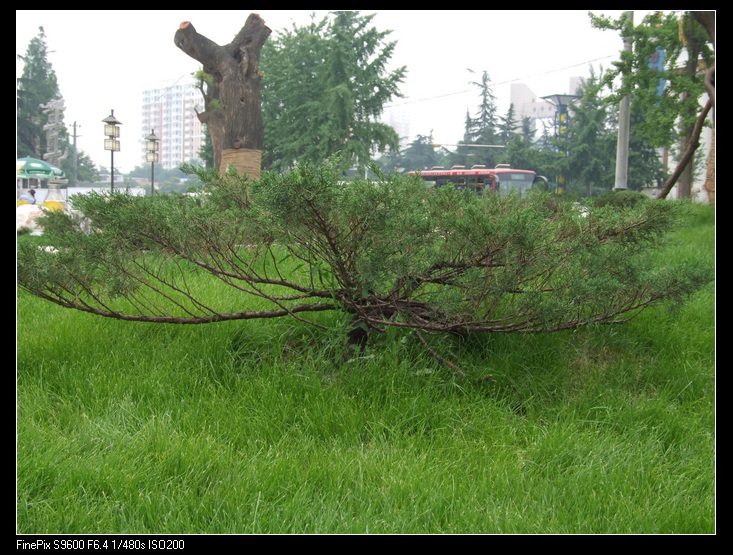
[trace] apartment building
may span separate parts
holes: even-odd
[[[169,83],[163,83],[160,87],[143,91],[142,96],[142,128],[139,136],[146,137],[153,130],[159,141],[159,164],[165,169],[173,169],[185,162],[195,162],[200,160],[199,152],[203,143],[203,127],[196,116],[196,111],[203,111],[204,102],[202,93],[196,88],[193,77],[188,77]],[[146,165],[146,146],[143,140],[140,151],[141,165]]]
[[[403,149],[407,147],[410,143],[410,117],[408,112],[402,109],[388,108],[385,112],[382,122],[394,128],[399,137],[400,148]]]
[[[523,118],[528,117],[534,120],[543,119],[554,119],[557,109],[556,105],[542,98],[538,98],[536,94],[526,85],[521,83],[515,83],[510,85],[510,102],[514,105],[516,121],[521,121]],[[570,77],[568,91],[569,95],[575,95],[582,83],[582,77]],[[547,91],[546,96],[552,93],[561,93],[565,94],[565,91]]]

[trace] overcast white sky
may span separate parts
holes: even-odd
[[[371,23],[380,31],[392,30],[389,40],[398,42],[392,59],[394,67],[407,66],[407,75],[401,89],[406,98],[394,100],[389,106],[408,112],[411,138],[432,133],[436,142],[455,143],[462,138],[466,112],[475,115],[479,102],[478,89],[469,84],[487,70],[501,116],[508,110],[510,83],[526,83],[539,97],[568,92],[570,76],[589,76],[589,66],[609,68],[624,46],[617,32],[592,29],[587,10],[550,11],[534,10],[430,10],[426,11],[362,10],[363,14],[377,13]],[[272,31],[271,39],[294,24],[304,26],[314,12],[318,22],[329,12],[324,10],[249,10],[16,10],[16,54],[24,55],[32,38],[38,36],[40,25],[44,28],[49,61],[54,68],[65,104],[64,121],[71,134],[74,121],[77,125],[77,144],[95,163],[109,169],[110,153],[103,149],[103,120],[113,108],[115,117],[121,121],[121,151],[115,154],[115,170],[126,173],[140,164],[140,149],[146,132],[141,129],[142,91],[189,75],[199,69],[200,65],[174,45],[173,36],[182,21],[190,21],[200,34],[221,45],[230,43],[251,13],[258,13]],[[619,16],[622,10],[592,10],[596,14]],[[648,11],[634,11],[634,21],[639,23]],[[22,74],[23,63],[16,61],[16,78]]]

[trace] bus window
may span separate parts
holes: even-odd
[[[475,176],[469,176],[466,181],[467,188],[471,190],[472,191],[480,191],[482,188],[480,184],[481,182],[479,177]]]
[[[515,172],[503,172],[495,177],[497,177],[496,193],[507,194],[511,191],[516,191],[520,196],[524,196],[532,186],[534,179],[534,174]]]

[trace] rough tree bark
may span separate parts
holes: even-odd
[[[260,179],[261,155],[264,138],[264,128],[261,105],[259,60],[261,49],[271,32],[259,14],[250,14],[244,25],[230,44],[221,46],[199,34],[190,22],[184,20],[175,34],[174,42],[179,49],[202,64],[203,70],[208,76],[204,93],[204,111],[196,114],[200,121],[208,126],[214,153],[214,162],[220,173],[224,173],[231,163],[241,174],[246,174],[253,179]]]
[[[716,11],[691,11],[690,13],[695,20],[705,28],[713,45],[713,49],[715,50],[715,38],[716,16]]]
[[[708,195],[708,201],[710,205],[715,205],[715,137],[716,133],[715,122],[715,64],[707,71],[705,79],[705,86],[710,98],[712,99],[712,110],[711,114],[712,128],[712,135],[711,144],[708,156],[708,160],[706,178],[704,187]],[[699,23],[705,28],[715,51],[715,31],[716,11],[692,11],[691,14],[695,19]]]

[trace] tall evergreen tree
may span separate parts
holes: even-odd
[[[491,81],[487,71],[483,71],[480,82],[470,82],[470,84],[480,88],[480,103],[478,109],[477,114],[473,120],[469,134],[471,141],[478,144],[494,144],[498,138],[498,123],[496,102],[496,98],[491,88]]]
[[[46,139],[43,127],[48,122],[48,115],[44,113],[41,106],[60,98],[56,74],[47,58],[47,50],[45,33],[43,27],[39,27],[39,35],[31,39],[25,54],[17,56],[24,62],[22,75],[17,81],[16,99],[17,129],[17,157],[29,156],[41,158],[46,149]]]
[[[583,194],[592,195],[595,189],[611,190],[614,184],[615,168],[615,157],[618,125],[613,121],[608,105],[601,98],[599,81],[603,75],[597,76],[591,67],[591,75],[579,89],[582,99],[569,105],[568,135],[564,145],[567,154],[566,159],[567,170],[564,175],[567,190]]]
[[[363,16],[357,11],[338,11],[318,22],[313,17],[309,25],[301,27],[295,25],[264,45],[262,53],[262,65],[265,75],[262,82],[263,111],[265,126],[263,164],[267,169],[287,170],[297,162],[319,162],[339,152],[347,164],[366,167],[374,153],[399,149],[399,137],[392,127],[378,121],[386,103],[401,95],[398,89],[406,73],[404,66],[388,73],[387,66],[393,54],[396,43],[385,41],[390,31],[380,31],[370,25],[374,15]]]
[[[499,123],[497,127],[497,132],[500,143],[504,144],[508,144],[510,140],[517,132],[520,127],[519,123],[516,120],[516,115],[514,105],[511,103],[504,117],[499,117]]]
[[[432,134],[429,136],[418,135],[402,152],[401,161],[402,166],[409,171],[429,169],[437,165],[440,158],[433,145],[434,141]]]
[[[545,150],[553,150],[552,140],[553,142],[553,129],[551,124],[549,124],[547,120],[540,120],[541,128],[541,132],[540,136],[537,141],[537,145],[540,149]]]
[[[522,118],[520,126],[520,132],[523,139],[530,145],[534,145],[536,132],[536,125],[530,116],[526,116]]]
[[[469,83],[480,88],[480,102],[475,118],[467,118],[465,138],[465,143],[485,145],[493,145],[499,143],[499,136],[496,99],[491,88],[491,81],[487,71],[483,71],[480,82],[473,81]],[[480,147],[482,148],[472,148],[466,155],[466,166],[478,164],[494,167],[501,156],[501,152],[494,148]]]

